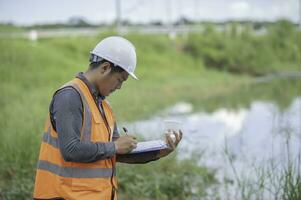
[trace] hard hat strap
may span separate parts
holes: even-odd
[[[104,60],[104,59],[94,54],[90,54],[90,59],[88,60],[92,63],[93,62],[100,62]]]
[[[107,61],[108,60],[104,59],[94,54],[91,54],[90,56],[90,60],[89,58],[90,63],[94,63],[103,61]],[[117,66],[120,67],[114,63],[113,63],[109,61],[108,62],[114,66],[115,67]]]

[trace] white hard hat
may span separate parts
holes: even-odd
[[[122,68],[132,76],[133,78],[138,79],[134,73],[136,66],[137,61],[135,49],[134,45],[129,41],[124,38],[117,36],[110,36],[100,41],[90,53],[111,62],[116,65]]]

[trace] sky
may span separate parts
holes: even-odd
[[[120,0],[121,4],[121,18],[137,23],[144,23],[152,21],[161,21],[165,23],[176,20],[182,17],[194,20],[200,20],[223,21],[230,19],[237,19],[264,20],[273,21],[282,18],[288,19],[298,23],[299,19],[299,3],[301,0],[208,0]],[[116,0],[0,0],[0,23],[5,23],[10,22],[19,25],[29,25],[47,23],[56,23],[65,22],[72,17],[82,17],[91,23],[97,24],[100,23],[110,23],[114,21],[116,17]]]

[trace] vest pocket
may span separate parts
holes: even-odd
[[[103,120],[101,118],[100,114],[96,113],[92,113],[92,116],[94,117],[92,117],[94,121],[94,122],[98,124],[103,122]]]
[[[84,178],[73,178],[72,180],[71,187],[73,191],[98,191],[100,192],[105,190],[108,189],[111,185],[109,181],[109,180],[101,178],[88,178],[90,179]]]
[[[94,142],[108,142],[109,140],[109,136],[107,128],[105,123],[102,119],[100,115],[94,114],[92,118],[93,118],[94,123],[92,127],[92,133],[91,140]]]

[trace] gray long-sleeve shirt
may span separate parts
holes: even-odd
[[[66,161],[81,162],[93,162],[111,157],[116,153],[114,142],[98,142],[96,143],[80,141],[80,131],[82,126],[83,116],[83,106],[80,95],[73,87],[67,87],[60,90],[54,95],[49,108],[51,122],[54,129],[57,131],[58,135],[59,148],[63,157]],[[120,156],[120,162],[139,163],[145,163],[156,159],[158,152],[151,152],[145,154],[129,156],[127,155]],[[100,102],[104,99],[96,89],[85,77],[82,72],[76,76],[79,78],[87,85],[97,104],[101,106]],[[116,123],[113,134],[113,140],[118,138],[119,135]],[[102,111],[101,107],[98,108]]]

